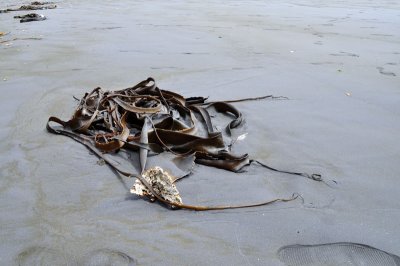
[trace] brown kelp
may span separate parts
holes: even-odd
[[[47,124],[47,129],[50,133],[65,135],[84,145],[119,174],[137,178],[130,192],[162,202],[174,208],[183,208],[195,210],[213,210],[252,207],[265,205],[280,201],[287,202],[295,199],[299,196],[294,194],[288,198],[280,198],[271,201],[233,206],[196,206],[184,204],[174,183],[181,178],[189,175],[191,171],[181,176],[173,176],[159,167],[147,169],[146,165],[149,154],[161,156],[168,154],[174,158],[185,160],[190,162],[219,168],[234,172],[242,172],[243,168],[251,164],[256,163],[270,170],[302,176],[318,181],[322,180],[320,175],[283,171],[270,167],[265,164],[250,158],[248,154],[236,155],[230,151],[237,138],[233,132],[244,120],[242,114],[232,103],[236,102],[277,98],[271,95],[255,98],[249,98],[237,100],[212,102],[204,97],[194,97],[186,98],[179,94],[158,88],[153,78],[149,78],[134,86],[122,90],[108,91],[96,88],[82,97],[71,119],[65,122],[56,117],[50,117]],[[124,170],[112,160],[107,157],[104,153],[115,153],[122,149],[137,152],[139,156],[141,173],[131,173]],[[216,125],[210,112],[225,114],[232,119],[224,127]],[[54,126],[55,123],[62,126]]]

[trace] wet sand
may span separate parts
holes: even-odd
[[[340,1],[267,1],[103,1],[102,5],[89,1],[68,0],[58,3],[58,9],[38,11],[49,19],[40,22],[22,23],[12,17],[25,12],[0,14],[0,32],[10,32],[0,38],[0,89],[1,93],[0,144],[0,265],[32,263],[32,259],[81,264],[100,252],[112,257],[121,252],[131,257],[140,265],[285,265],[277,253],[281,247],[295,244],[308,245],[342,242],[352,242],[370,246],[400,256],[399,206],[400,144],[398,135],[400,131],[400,27],[399,4],[392,1],[375,2],[358,0],[347,3]],[[287,96],[289,100],[270,100],[236,104],[246,118],[246,125],[239,130],[249,135],[235,148],[278,168],[295,171],[320,172],[326,180],[336,180],[334,188],[304,178],[266,171],[254,165],[246,173],[236,174],[199,166],[193,175],[177,184],[185,203],[212,205],[256,202],[299,193],[305,200],[248,209],[209,212],[173,211],[129,195],[129,189],[134,180],[118,178],[83,147],[67,138],[48,134],[44,128],[49,115],[69,119],[77,102],[73,99],[98,86],[107,89],[122,89],[149,77],[154,77],[162,89],[174,90],[186,96],[210,96],[210,100],[223,100],[264,95]],[[5,5],[23,3],[6,0]]]

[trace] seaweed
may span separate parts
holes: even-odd
[[[187,98],[177,93],[158,88],[153,78],[149,78],[133,86],[125,89],[113,91],[107,91],[100,88],[96,88],[82,97],[71,119],[64,121],[56,117],[50,117],[47,123],[47,130],[51,133],[67,136],[85,146],[114,170],[124,176],[137,178],[130,192],[150,198],[152,201],[157,200],[173,208],[181,208],[202,211],[252,207],[265,205],[280,201],[285,202],[291,201],[299,197],[296,193],[287,198],[281,198],[253,204],[218,206],[197,206],[184,204],[174,183],[183,177],[188,176],[191,172],[181,177],[174,177],[160,167],[146,168],[146,162],[150,152],[154,154],[170,154],[177,159],[188,158],[195,163],[218,168],[238,173],[251,164],[255,163],[270,170],[306,177],[316,181],[322,181],[321,175],[296,172],[282,171],[250,158],[248,154],[237,155],[232,153],[231,149],[236,140],[233,131],[243,123],[244,119],[242,114],[232,103],[243,101],[283,98],[270,95],[254,98],[249,98],[236,100],[211,102],[205,97],[193,97]],[[122,149],[139,153],[141,173],[132,173],[122,170],[118,165],[103,154],[117,152]],[[227,114],[232,120],[224,127],[215,124],[210,113],[211,108],[216,113]],[[203,134],[198,133],[203,129]],[[54,126],[55,123],[62,126]],[[222,130],[216,130],[217,126]]]

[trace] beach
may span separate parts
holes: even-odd
[[[400,4],[394,1],[377,1],[358,0],[348,3],[336,0],[320,2],[311,0],[291,1],[113,1],[68,0],[56,3],[57,9],[34,11],[48,17],[44,21],[21,23],[12,16],[28,13],[20,11],[0,14],[0,61],[1,118],[0,123],[0,265],[81,265],[93,257],[126,255],[139,265],[290,265],[279,253],[280,248],[290,245],[317,245],[343,242],[360,244],[400,256],[399,205],[400,163]],[[76,107],[78,98],[97,87],[109,90],[122,89],[133,85],[152,76],[161,89],[175,91],[187,97],[204,96],[213,101],[273,95],[287,98],[235,103],[246,121],[238,131],[246,137],[236,143],[235,152],[245,153],[278,169],[321,174],[326,183],[267,170],[255,165],[242,174],[197,165],[192,175],[177,184],[184,202],[199,205],[218,205],[252,203],[299,194],[303,199],[254,208],[203,212],[183,210],[172,211],[160,204],[143,200],[128,192],[135,180],[117,176],[83,146],[65,137],[48,134],[45,124],[51,115],[68,121]],[[351,265],[376,265],[361,254]],[[17,1],[5,1],[0,8],[25,4]]]

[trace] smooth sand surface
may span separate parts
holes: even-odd
[[[40,22],[22,23],[12,17],[18,12],[0,14],[0,32],[10,32],[0,38],[0,155],[0,265],[52,261],[56,264],[68,261],[71,266],[91,259],[87,256],[116,256],[122,252],[133,258],[140,265],[284,265],[277,253],[282,246],[298,244],[309,245],[339,242],[355,242],[400,255],[400,6],[397,1],[312,1],[126,1],[89,1],[67,0],[58,2],[58,9],[39,11],[49,19]],[[134,180],[118,178],[83,147],[67,138],[48,134],[44,127],[49,116],[70,117],[76,104],[73,99],[98,86],[107,89],[122,89],[149,77],[154,77],[162,89],[174,90],[186,96],[209,96],[213,101],[265,95],[286,96],[289,100],[270,100],[236,104],[243,113],[247,124],[239,130],[249,135],[235,147],[237,152],[245,152],[275,167],[287,170],[321,173],[326,180],[335,180],[338,184],[332,187],[300,177],[270,172],[255,166],[240,174],[198,166],[191,177],[177,184],[185,203],[209,205],[256,202],[299,193],[305,200],[254,208],[212,212],[173,211],[129,195],[129,189]],[[0,8],[23,3],[16,1],[2,1]]]

